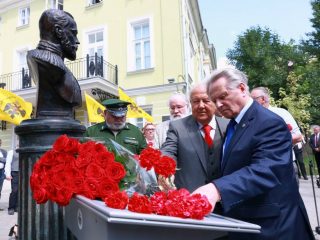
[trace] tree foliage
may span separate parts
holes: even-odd
[[[287,44],[282,42],[277,34],[272,32],[270,29],[257,26],[249,29],[239,36],[238,39],[235,43],[234,49],[229,50],[227,53],[227,57],[232,64],[248,75],[250,87],[266,86],[275,94],[274,96],[276,100],[280,98],[278,91],[281,87],[285,89],[288,75],[288,61],[294,62],[294,64],[305,65],[306,60],[303,54],[297,46],[291,41]]]
[[[281,87],[279,90],[280,99],[276,102],[279,107],[285,107],[292,114],[299,125],[302,129],[307,130],[309,125],[310,117],[309,109],[310,105],[310,94],[299,94],[298,90],[300,86],[301,76],[299,76],[294,72],[290,72],[287,79],[287,88],[285,89]]]
[[[306,34],[308,38],[307,39],[302,41],[302,45],[303,45],[305,51],[309,53],[312,56],[318,59],[320,59],[320,0],[313,0],[311,3],[312,8],[313,12],[313,18],[311,18],[312,27],[315,29],[311,32]]]

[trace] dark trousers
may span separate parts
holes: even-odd
[[[298,149],[294,148],[295,158],[296,156],[296,161],[298,168],[298,169],[299,178],[301,174],[304,177],[302,178],[307,178],[306,170],[305,167],[303,157],[303,153],[302,149]]]
[[[11,191],[9,199],[9,205],[8,209],[17,209],[18,205],[18,188],[19,176],[19,172],[17,171],[11,171],[11,177],[12,175],[11,184]]]
[[[318,175],[320,178],[320,152],[314,152],[314,154],[317,166],[318,171]]]
[[[0,197],[1,199],[1,195],[4,179],[5,179],[4,168],[2,169],[0,169]]]

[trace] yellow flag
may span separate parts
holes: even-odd
[[[87,110],[89,121],[89,122],[94,123],[99,123],[104,121],[104,113],[105,107],[98,102],[93,98],[85,93],[85,97],[86,101]]]
[[[26,102],[24,99],[17,95],[9,91],[0,88],[0,120],[2,120],[18,125],[24,120],[26,119],[30,119],[30,117],[32,110],[32,105],[30,102]]]
[[[138,106],[137,105],[134,101],[134,100],[129,97],[126,93],[119,88],[118,91],[120,100],[126,101],[131,103],[132,104],[128,105],[128,110],[127,117],[130,118],[144,118],[149,122],[153,122],[154,120],[152,116],[151,116]]]

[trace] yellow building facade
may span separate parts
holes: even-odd
[[[215,52],[212,44],[210,44],[204,27],[201,20],[201,16],[197,0],[2,0],[0,4],[0,83],[5,84],[4,88],[17,94],[36,105],[36,87],[33,82],[25,85],[22,73],[29,73],[25,58],[27,51],[36,48],[39,41],[38,21],[43,11],[50,8],[62,9],[72,14],[78,26],[78,36],[80,43],[77,53],[77,59],[85,59],[76,63],[88,73],[78,77],[79,68],[71,69],[79,81],[83,93],[88,93],[99,101],[110,94],[117,95],[117,87],[120,87],[144,109],[151,114],[157,124],[169,116],[168,97],[175,92],[183,92],[187,94],[193,84],[206,78],[216,66]],[[14,126],[8,123],[1,126],[0,137],[3,141],[3,146],[8,149],[13,146]],[[82,108],[77,110],[76,118],[88,127],[85,101]],[[97,59],[106,62],[99,76],[93,73],[97,66]],[[129,120],[141,127],[144,123],[142,118]],[[92,59],[96,59],[86,63],[87,55]],[[116,65],[116,78],[113,73]],[[93,71],[87,71],[91,66]]]

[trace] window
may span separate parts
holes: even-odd
[[[88,33],[88,53],[90,57],[95,55],[96,51],[98,55],[99,56],[103,56],[103,45],[104,37],[103,30],[99,30],[95,32]]]
[[[49,8],[54,9],[64,10],[63,9],[63,0],[50,0],[50,4]]]
[[[26,7],[19,9],[19,26],[23,26],[29,24],[30,9],[29,5],[28,7]]]
[[[28,50],[22,50],[17,52],[18,64],[18,70],[22,70],[22,68],[23,68],[27,69],[28,67],[27,68],[27,63],[26,59],[27,53]]]
[[[140,70],[149,69],[153,67],[152,56],[152,41],[151,43],[152,32],[150,28],[150,19],[146,19],[148,20],[144,20],[131,23],[130,24],[128,43],[129,44],[128,51],[128,71],[136,71]]]
[[[88,0],[88,4],[89,6],[92,5],[102,2],[102,0]]]
[[[90,76],[98,75],[101,76],[108,73],[105,73],[106,69],[103,69],[103,62],[101,62],[101,57],[105,58],[105,40],[106,38],[104,29],[98,29],[90,31],[87,32],[85,37],[85,41],[87,45],[86,50],[87,48],[87,53],[89,56],[89,72]],[[95,57],[96,53],[98,58],[96,60]],[[94,65],[97,63],[97,66]]]
[[[135,51],[135,69],[138,70],[143,69],[150,68],[151,65],[150,60],[150,38],[149,23],[147,22],[148,23],[138,24],[134,26],[133,25],[134,33],[134,38],[133,43]]]

